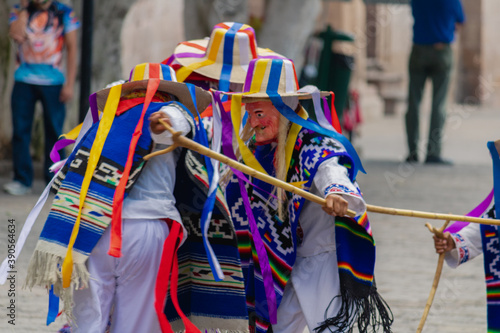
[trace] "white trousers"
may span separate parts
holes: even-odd
[[[160,262],[164,242],[168,235],[169,231],[167,223],[161,220],[149,220],[125,219],[123,223],[122,238],[122,257],[118,258],[107,255],[110,242],[110,228],[107,228],[93,250],[87,262],[90,278],[89,288],[75,291],[73,313],[75,317],[75,324],[72,328],[72,332],[91,333],[104,333],[111,315],[111,332],[121,333],[134,332],[161,332],[158,319],[154,307],[156,277]]]
[[[340,294],[340,287],[337,264],[337,256],[335,251],[330,251],[307,257],[297,257],[289,280],[285,288],[282,300],[278,308],[277,317],[277,324],[272,326],[274,333],[303,333],[306,326],[311,333],[321,322],[337,313],[341,305],[339,297],[330,306],[330,303],[334,297]]]

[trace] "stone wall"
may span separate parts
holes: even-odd
[[[184,40],[184,29],[183,22],[184,0],[139,0],[133,4],[124,19],[122,29],[120,34],[121,48],[122,77],[126,78],[134,65],[145,62],[161,62],[166,58],[172,54],[177,44]]]
[[[469,1],[463,1],[464,11],[466,15],[466,22],[460,29],[460,35],[459,39],[460,47],[458,60],[460,80],[457,86],[457,98],[459,102],[475,104],[480,103],[480,98],[477,89],[481,72],[481,53],[484,45],[484,41],[482,37],[483,25],[481,20],[485,1]]]
[[[300,73],[304,62],[304,52],[308,38],[313,34],[316,23],[316,19],[321,11],[321,1],[317,0],[268,0],[264,18],[264,23],[257,41],[261,47],[267,47],[289,58],[294,61],[297,73]]]
[[[479,78],[479,89],[478,93],[481,103],[488,106],[500,106],[500,67],[497,62],[500,60],[500,45],[498,35],[498,14],[500,11],[500,2],[497,0],[483,0],[481,21],[483,29],[481,36],[482,41],[481,64],[481,70]]]
[[[411,13],[411,8],[407,5],[379,5],[377,9],[377,23],[376,48],[377,57],[381,64],[389,70],[406,76],[407,70],[408,58],[410,53],[412,42],[412,31],[413,19]]]

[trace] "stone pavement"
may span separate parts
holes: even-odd
[[[359,176],[358,180],[363,190],[367,204],[444,213],[464,214],[481,201],[492,188],[492,174],[490,158],[486,146],[486,141],[498,139],[498,115],[494,109],[453,107],[450,111],[444,143],[444,157],[452,159],[456,164],[452,167],[427,166],[422,164],[411,166],[402,162],[406,154],[405,136],[403,118],[400,114],[390,118],[373,118],[367,115],[359,136],[355,136],[354,143],[362,158],[367,174]],[[424,308],[431,286],[438,257],[434,252],[431,235],[424,225],[427,221],[438,227],[444,221],[428,221],[422,219],[375,214],[371,214],[370,218],[377,245],[376,277],[379,290],[392,309],[395,317],[394,333],[415,332]],[[438,290],[424,330],[428,333],[486,333],[485,296],[484,277],[481,257],[455,270],[445,266]],[[49,327],[44,326],[47,307],[47,292],[38,286],[31,292],[22,288],[26,274],[27,263],[48,212],[46,207],[31,233],[17,263],[15,298],[16,311],[15,326],[8,324],[7,307],[11,299],[8,295],[9,285],[0,286],[0,332],[55,332],[65,323],[61,317]],[[16,238],[18,237],[25,219],[43,189],[43,184],[39,179],[34,185],[34,194],[19,198],[0,193],[0,256],[2,261],[7,252],[8,219],[16,220]],[[424,112],[422,116],[422,137],[426,138],[428,114]],[[10,179],[4,171],[0,176],[0,187]]]

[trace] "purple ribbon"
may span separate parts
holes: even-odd
[[[185,52],[183,53],[179,53],[175,55],[175,58],[201,58],[205,57],[206,54],[204,53],[197,53]]]
[[[326,97],[322,97],[323,103],[323,108],[325,116],[328,122],[333,126],[331,113],[330,110]]]
[[[268,256],[254,217],[250,204],[247,191],[242,178],[247,178],[238,170],[231,168],[238,179],[240,190],[242,197],[244,206],[248,217],[250,229],[255,247],[256,249],[261,270],[263,281],[268,307],[270,320],[271,324],[276,324],[277,320],[277,304],[276,295],[274,289],[274,282]],[[233,160],[237,160],[232,147],[232,128],[230,116],[225,112],[220,99],[220,91],[214,91],[214,99],[218,105],[221,111],[222,133],[221,141],[224,154]]]
[[[246,92],[250,92],[251,82],[253,75],[255,65],[255,61],[251,61],[247,72],[248,73],[246,77],[243,91]]]
[[[55,163],[61,160],[60,156],[58,152],[58,151],[75,142],[75,140],[69,139],[59,139],[54,145],[49,155],[53,163],[54,162]]]
[[[494,196],[494,191],[492,188],[492,190],[484,200],[476,207],[467,214],[464,216],[478,217],[482,215],[487,209],[491,203]],[[456,233],[458,232],[468,225],[471,222],[457,221],[444,230],[444,232]]]
[[[258,59],[287,59],[287,58],[282,56],[276,55],[267,55],[269,56],[258,55]]]

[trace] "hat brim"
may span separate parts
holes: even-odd
[[[268,101],[271,99],[267,93],[262,93],[262,92],[250,94],[234,93],[223,93],[222,94],[230,96],[235,95],[242,95],[242,102],[246,103],[251,102],[264,101]],[[280,97],[298,97],[299,101],[300,100],[312,99],[312,94],[308,93],[303,93],[297,92],[295,93],[289,93],[279,94]],[[320,91],[320,97],[325,97],[330,95],[330,92]]]
[[[174,95],[179,101],[183,105],[196,115],[196,110],[189,89],[186,84],[178,82],[167,81],[161,80],[157,91],[168,93]],[[121,97],[122,97],[134,91],[141,90],[147,90],[148,80],[141,80],[137,81],[133,81],[122,84],[121,93]],[[201,112],[206,109],[211,102],[211,97],[210,93],[200,88],[195,87],[196,95],[197,110]],[[103,111],[111,88],[107,88],[99,91],[96,94],[97,104],[98,110]]]
[[[206,51],[209,41],[208,37],[207,39],[190,40],[186,43],[182,43],[178,44],[173,53],[175,60],[182,66],[187,67],[193,64],[199,63],[207,60]],[[214,63],[201,67],[195,69],[194,72],[216,80],[220,79],[223,63],[214,62]],[[229,81],[232,83],[244,84],[246,77],[248,66],[233,65]],[[284,59],[287,58],[268,49],[257,47],[257,55],[260,57],[279,57]],[[183,56],[183,54],[193,54],[198,56]]]

